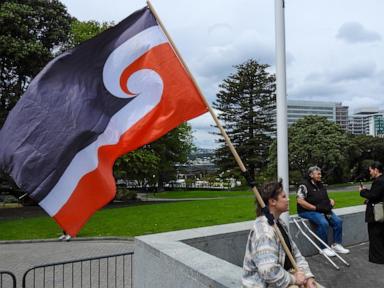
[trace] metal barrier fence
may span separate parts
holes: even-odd
[[[16,278],[14,274],[10,272],[6,271],[0,271],[0,288],[16,288]]]
[[[104,288],[133,287],[132,274],[133,252],[130,253],[118,254],[100,257],[95,257],[71,261],[61,262],[37,266],[26,271],[23,277],[23,288],[72,288],[76,287],[85,288]]]

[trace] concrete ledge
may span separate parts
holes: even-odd
[[[207,227],[143,236],[135,238],[135,250],[133,278],[134,288],[155,287],[183,287],[187,288],[208,287],[212,288],[221,287],[237,288],[241,286],[241,269],[247,237],[253,221]],[[367,241],[366,225],[364,221],[364,214],[365,206],[357,206],[348,208],[336,209],[335,213],[343,219],[343,234],[344,242],[347,246]],[[297,234],[297,227],[290,222],[291,233],[303,254],[307,256],[317,253],[304,237]]]

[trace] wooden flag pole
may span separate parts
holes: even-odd
[[[175,53],[179,60],[183,65],[197,89],[205,103],[216,125],[220,131],[225,140],[225,141],[233,155],[240,169],[243,173],[247,173],[247,169],[239,156],[236,150],[227,134],[216,115],[216,114],[207,101],[198,84],[192,74],[187,65],[184,61],[175,44],[172,39],[155,10],[153,6],[149,0],[147,0],[148,7],[153,14],[157,21],[159,25],[168,39]],[[295,270],[298,271],[297,264],[284,240],[284,239],[275,221],[273,227],[279,239],[282,244],[283,248],[290,260]],[[261,208],[265,208],[266,206],[257,189],[255,185],[252,185],[252,190]]]

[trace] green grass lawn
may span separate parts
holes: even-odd
[[[255,214],[254,201],[253,197],[245,197],[241,192],[239,197],[230,197],[225,199],[203,200],[146,205],[104,209],[95,214],[81,231],[78,237],[103,236],[124,236],[129,237],[146,234],[177,230],[236,222],[251,220],[255,218]],[[0,222],[0,240],[34,239],[49,238],[54,238],[60,235],[61,231],[51,218],[47,216],[13,220],[4,220]],[[335,192],[329,194],[336,202],[337,208],[349,206],[360,205],[363,201],[357,192]],[[296,214],[295,195],[291,195],[290,208],[290,214]],[[252,192],[247,191],[251,196]]]

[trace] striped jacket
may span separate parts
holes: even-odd
[[[294,284],[295,280],[294,276],[283,268],[286,254],[272,226],[269,225],[265,216],[259,216],[255,221],[248,238],[244,259],[242,281],[243,287],[250,288],[284,288]],[[307,262],[298,249],[288,232],[287,232],[292,246],[292,253],[296,261],[297,265],[305,274],[307,278],[313,277]],[[286,231],[287,231],[287,227],[281,220],[280,222]]]

